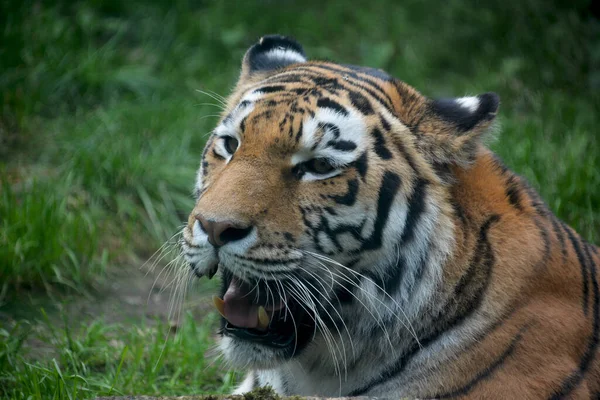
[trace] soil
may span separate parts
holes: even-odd
[[[35,325],[46,326],[35,322],[45,320],[44,312],[54,326],[62,327],[65,320],[78,326],[83,322],[101,319],[106,325],[115,323],[137,325],[143,321],[148,325],[159,321],[168,322],[171,328],[177,329],[184,311],[191,312],[198,320],[213,308],[211,298],[217,287],[216,280],[211,281],[194,278],[187,288],[185,299],[181,307],[174,307],[172,303],[177,297],[173,282],[173,274],[166,274],[161,266],[157,266],[153,271],[137,268],[142,263],[131,263],[131,265],[112,268],[110,274],[98,288],[74,295],[38,293],[29,292],[16,296],[11,300],[0,305],[0,327],[10,330],[17,321],[26,320]],[[31,337],[24,344],[32,350],[33,358],[47,356],[50,350],[45,344]]]

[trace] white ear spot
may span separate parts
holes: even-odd
[[[280,47],[270,50],[264,54],[267,59],[284,61],[290,63],[302,63],[307,61],[305,57],[301,54],[290,49],[287,49],[283,47]]]
[[[455,100],[457,104],[466,109],[471,113],[475,113],[479,107],[480,102],[478,98],[479,97],[461,97],[463,98],[458,98]]]

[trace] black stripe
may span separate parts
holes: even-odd
[[[582,285],[583,289],[582,298],[582,307],[585,315],[587,315],[589,306],[589,285],[587,267],[583,253],[579,245],[579,243],[571,231],[569,227],[563,226],[567,234],[569,240],[576,253],[577,258],[580,265],[581,272],[582,276]]]
[[[240,132],[245,132],[246,124],[246,123],[248,116],[246,116],[241,120],[240,125]]]
[[[385,171],[379,191],[378,198],[377,213],[373,228],[373,231],[370,236],[362,245],[360,251],[377,249],[381,247],[382,241],[383,231],[387,222],[389,215],[395,196],[399,189],[401,182],[400,176],[390,171]]]
[[[202,166],[202,172],[203,176],[206,176],[208,172],[208,169],[209,165],[208,161],[204,160],[203,160],[201,164]]]
[[[251,119],[251,123],[255,125],[264,120],[267,120],[273,117],[273,111],[272,109],[268,109],[264,111],[263,111],[258,114],[256,114],[252,115]],[[247,117],[242,120],[242,121],[240,125],[240,129],[242,129],[242,125],[244,130],[245,128],[245,120]]]
[[[451,169],[451,164],[442,162],[436,162],[434,161],[431,166],[433,170],[441,182],[449,183],[453,181],[453,173]]]
[[[485,222],[480,229],[479,235],[476,247],[473,253],[474,254],[474,258],[469,267],[459,280],[454,288],[455,297],[459,297],[469,291],[465,289],[481,278],[478,274],[481,270],[481,263],[485,261],[485,257],[489,255],[490,245],[487,239],[487,233],[492,224],[499,220],[499,216],[494,215]]]
[[[291,70],[288,70],[279,72],[275,75],[269,77],[265,79],[265,82],[272,83],[303,83],[308,84],[313,82],[311,78],[322,76],[317,72],[310,73],[306,72],[299,73],[296,68]],[[306,88],[306,90],[310,90],[312,88]],[[289,89],[292,90],[297,90],[295,89]]]
[[[348,90],[348,94],[351,102],[354,107],[364,115],[372,115],[374,112],[373,108],[367,98],[357,91]]]
[[[364,183],[366,180],[366,176],[368,169],[368,159],[367,152],[363,152],[363,153],[357,160],[353,162],[354,167],[356,168]]]
[[[497,370],[501,368],[505,361],[511,356],[512,356],[517,346],[522,339],[525,332],[529,327],[529,323],[521,328],[515,337],[513,338],[508,346],[500,356],[491,364],[482,371],[477,374],[477,376],[465,385],[460,388],[456,389],[451,392],[433,396],[426,396],[432,398],[439,399],[463,396],[467,395],[476,385],[482,381],[490,378]]]
[[[325,132],[329,131],[333,133],[334,135],[335,139],[338,139],[340,135],[340,130],[338,126],[332,123],[326,123],[320,122],[317,127],[321,129]]]
[[[523,207],[521,203],[521,195],[519,187],[519,181],[515,175],[511,175],[508,179],[506,183],[506,188],[505,192],[510,204],[519,211],[523,211]]]
[[[232,119],[232,114],[234,113],[230,113],[223,119],[222,124],[226,125],[230,123]]]
[[[200,200],[199,199],[204,193],[207,189],[208,188],[204,187],[200,189],[199,188],[195,188],[193,192],[193,196],[196,201]],[[207,174],[203,171],[203,172],[205,175]]]
[[[391,126],[389,122],[382,116],[380,116],[380,120],[383,128],[386,132],[389,132],[391,130]]]
[[[258,92],[264,93],[265,94],[270,93],[283,91],[287,91],[287,87],[282,85],[272,85],[274,86],[269,86],[261,87],[257,89],[255,89],[253,93]]]
[[[408,199],[409,208],[403,232],[400,239],[401,243],[405,243],[413,239],[415,234],[415,230],[417,223],[425,209],[425,189],[428,183],[428,182],[422,179],[418,179],[415,183],[415,186],[409,200]]]
[[[291,88],[293,89],[289,89],[289,91],[297,94],[300,96],[304,96],[308,94],[308,91],[309,93],[311,89],[309,88]]]
[[[303,134],[303,120],[301,120],[299,126],[298,131],[295,138],[296,143],[298,143]],[[293,117],[290,122],[290,129],[292,129],[293,125]]]
[[[210,136],[203,150],[201,158],[204,160],[209,150],[213,144],[216,137],[214,134]]]
[[[522,184],[522,188],[525,190],[529,197],[531,202],[531,206],[534,208],[539,215],[547,217],[551,214],[543,201],[538,194],[532,187],[527,184]]]
[[[322,108],[329,108],[343,115],[344,116],[348,116],[348,112],[343,106],[336,102],[328,98],[320,98],[317,102],[317,107]]]
[[[468,227],[468,223],[466,215],[464,209],[460,203],[454,200],[452,201],[452,205],[455,214],[459,219],[464,228]]]
[[[536,266],[536,269],[547,269],[547,262],[550,256],[551,248],[550,236],[548,231],[541,221],[537,218],[534,217],[533,220],[540,233],[544,247],[544,252],[542,257]]]
[[[354,150],[358,147],[357,146],[354,142],[343,140],[336,141],[332,140],[328,141],[326,146],[334,148],[336,150],[345,152],[349,152]]]
[[[337,78],[332,78],[320,76],[319,77],[315,77],[313,80],[314,84],[320,87],[321,88],[328,90],[335,90],[340,88],[339,82]]]
[[[418,263],[412,272],[413,280],[412,285],[407,289],[411,291],[410,296],[411,300],[416,291],[415,290],[419,285],[424,275],[424,271],[426,270],[426,266],[428,265],[431,246],[431,242],[429,240],[426,247],[426,250],[419,255]],[[399,289],[399,282],[397,287],[395,289]]]
[[[557,218],[554,216],[550,216],[551,224],[552,222],[553,231],[559,242],[561,250],[562,257],[562,261],[563,265],[566,262],[567,258],[567,252],[564,234],[564,232],[562,229],[561,225],[557,222]]]
[[[580,384],[594,359],[600,340],[600,291],[596,274],[596,265],[589,265],[590,269],[590,276],[592,285],[593,301],[593,325],[592,332],[590,336],[587,348],[582,356],[577,370],[564,380],[561,388],[550,397],[551,400],[561,399],[567,396]],[[584,242],[584,248],[587,254],[588,250]],[[567,230],[570,236],[572,235],[568,229]]]
[[[469,223],[464,209],[460,203],[454,199],[452,199],[451,204],[453,208],[455,216],[460,220],[462,226],[461,226],[463,241],[463,243],[466,243],[469,225]]]
[[[320,252],[325,252],[323,253],[330,255],[334,252],[328,252],[324,249],[320,243],[319,233],[323,232],[336,248],[338,252],[342,252],[343,248],[340,243],[337,237],[338,233],[333,231],[329,225],[328,221],[324,215],[320,215],[320,221],[318,227],[314,230],[313,234],[313,238]]]
[[[384,138],[381,132],[378,128],[374,128],[371,132],[371,134],[374,138],[375,142],[374,145],[374,149],[376,153],[381,159],[386,160],[393,158],[392,154],[386,146]]]
[[[359,183],[357,179],[348,180],[348,190],[346,194],[340,195],[333,195],[327,196],[333,200],[338,204],[350,206],[354,204],[356,200],[359,187]]]
[[[500,170],[501,175],[505,175],[509,170],[508,168],[500,158],[497,154],[492,154],[492,159],[495,169]]]
[[[395,145],[402,155],[402,156],[406,161],[414,172],[414,173],[418,175],[420,170],[416,165],[411,155],[409,154],[404,145],[400,140],[399,140],[395,142]]]

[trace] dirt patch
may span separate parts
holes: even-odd
[[[79,299],[70,302],[66,308],[68,314],[84,319],[103,318],[106,323],[135,323],[142,319],[150,321],[168,321],[172,324],[178,324],[179,316],[185,311],[191,311],[195,316],[200,317],[210,310],[210,297],[216,288],[216,284],[195,279],[186,285],[177,287],[176,278],[173,274],[165,273],[161,266],[151,272],[135,267],[130,267],[125,270],[113,273],[105,286],[91,299]]]
[[[218,284],[216,280],[210,281],[194,278],[184,287],[177,287],[174,273],[168,273],[161,265],[152,270],[138,268],[139,264],[132,264],[120,268],[114,267],[100,288],[82,295],[57,295],[50,297],[45,293],[25,293],[2,305],[0,309],[0,327],[10,330],[18,321],[27,320],[37,329],[41,329],[48,324],[38,322],[49,319],[51,325],[59,327],[66,323],[74,326],[100,319],[107,324],[122,324],[134,326],[139,325],[143,322],[148,326],[160,321],[167,322],[173,329],[177,329],[185,312],[191,312],[196,320],[200,320],[212,308],[210,298],[216,290]],[[35,359],[51,357],[54,349],[48,348],[47,344],[40,341],[33,335],[23,344],[31,350],[31,356]]]

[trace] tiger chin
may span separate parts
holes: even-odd
[[[288,37],[266,36],[248,50],[242,62],[241,73],[220,120],[206,144],[196,182],[196,203],[184,230],[182,248],[189,265],[197,276],[221,275],[222,290],[213,300],[221,315],[220,350],[232,366],[249,370],[237,394],[268,384],[282,395],[356,396],[363,395],[396,398],[597,398],[600,392],[600,362],[597,355],[600,332],[598,270],[599,250],[554,216],[525,180],[509,170],[484,144],[499,108],[499,97],[492,93],[449,99],[431,99],[379,69],[308,60],[300,44]]]

